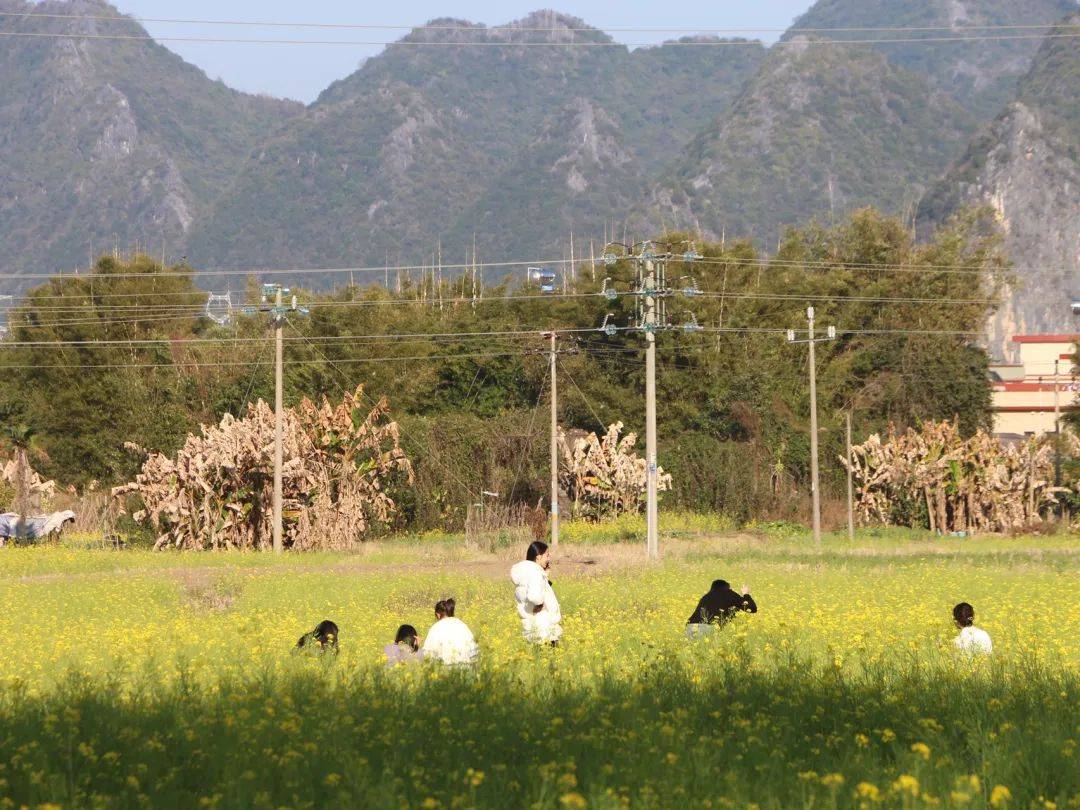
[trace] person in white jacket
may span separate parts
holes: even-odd
[[[990,636],[983,630],[974,626],[975,613],[973,607],[969,603],[963,602],[956,605],[953,610],[953,617],[955,625],[960,631],[954,641],[954,645],[957,650],[970,655],[975,654],[990,654],[993,648]]]
[[[424,660],[435,660],[447,665],[468,665],[476,661],[479,653],[479,648],[472,633],[465,623],[454,616],[456,603],[452,597],[436,602],[435,609],[437,621],[430,629],[423,643],[422,652]]]
[[[550,582],[547,572],[550,562],[547,543],[535,541],[528,547],[526,559],[517,563],[512,567],[510,575],[515,588],[514,592],[517,610],[521,619],[525,638],[532,643],[556,645],[562,635],[560,606]]]

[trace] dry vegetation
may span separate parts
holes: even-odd
[[[581,431],[559,432],[559,448],[561,453],[560,482],[572,503],[572,516],[593,519],[613,518],[628,512],[637,512],[644,502],[646,483],[646,461],[634,452],[637,438],[635,432],[621,436],[623,422],[617,422],[609,425],[603,437]],[[658,491],[670,490],[672,478],[658,467]]]
[[[283,419],[285,546],[300,550],[349,548],[360,542],[373,525],[387,523],[397,508],[385,486],[396,477],[411,479],[411,466],[399,444],[398,425],[387,418],[389,408],[384,398],[368,412],[361,408],[362,386],[335,406],[324,398],[320,406],[306,398],[295,408],[286,409]],[[156,549],[171,546],[186,549],[263,549],[271,542],[274,412],[260,399],[240,420],[227,414],[217,426],[203,426],[199,436],[191,435],[174,459],[157,452],[149,455],[135,481],[112,490],[115,497],[137,495],[145,507],[132,515],[136,521],[152,526],[157,533]]]
[[[856,507],[862,523],[897,523],[897,505],[909,506],[902,513],[909,519],[925,510],[931,531],[999,532],[1010,533],[1041,523],[1043,510],[1056,504],[1059,496],[1068,490],[1053,487],[1052,447],[1033,439],[1011,446],[980,430],[966,440],[961,436],[956,422],[926,423],[898,434],[893,428],[884,439],[877,433],[853,449],[850,465],[856,481]]]

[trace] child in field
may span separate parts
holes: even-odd
[[[719,579],[713,582],[709,592],[702,596],[693,612],[687,621],[687,635],[692,638],[705,632],[710,628],[724,625],[739,612],[757,613],[757,606],[745,585],[741,588],[741,593],[736,593],[725,580]]]
[[[419,641],[417,631],[413,626],[406,624],[400,626],[397,631],[394,643],[386,646],[384,650],[388,665],[392,666],[399,663],[414,663],[422,660],[423,655],[419,648]]]
[[[526,559],[517,563],[512,567],[510,575],[515,588],[514,595],[525,638],[532,643],[556,645],[562,636],[561,619],[561,609],[550,582],[547,572],[550,565],[548,545],[541,541],[535,541],[528,547]]]
[[[296,645],[297,650],[319,654],[327,652],[338,655],[338,626],[333,621],[325,620],[316,625],[315,629],[301,636]]]
[[[455,617],[456,602],[452,597],[436,602],[435,609],[437,621],[432,627],[423,643],[422,650],[423,657],[428,660],[436,660],[448,665],[461,665],[473,663],[478,656],[479,648],[472,633],[465,623]]]
[[[969,603],[963,602],[956,605],[953,610],[953,619],[960,632],[954,640],[954,646],[960,651],[971,654],[988,654],[992,652],[992,642],[988,633],[981,629],[974,626],[974,609]]]

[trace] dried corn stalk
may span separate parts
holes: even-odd
[[[1051,447],[1034,439],[1011,446],[980,430],[966,440],[960,436],[956,422],[944,421],[897,433],[891,425],[886,439],[873,433],[866,442],[853,447],[850,465],[842,457],[840,461],[851,468],[856,482],[856,508],[861,522],[892,523],[899,510],[910,518],[923,509],[898,509],[898,505],[922,503],[930,530],[940,532],[1017,531],[1042,521],[1041,511],[1057,503],[1057,496],[1066,490],[1052,487]]]
[[[620,438],[624,423],[618,422],[609,426],[603,437],[581,431],[559,432],[558,442],[561,455],[559,477],[561,485],[573,503],[573,515],[595,520],[640,510],[645,501],[646,487],[646,461],[634,453],[636,434],[630,433]],[[670,489],[672,477],[658,468],[658,492]]]
[[[325,399],[317,406],[308,399],[283,412],[283,448],[284,546],[296,549],[342,549],[360,542],[373,523],[387,523],[397,507],[385,488],[390,477],[403,474],[411,482],[411,465],[399,445],[398,423],[387,420],[388,408],[385,397],[369,412],[361,407],[362,386],[334,406]],[[157,530],[156,549],[171,546],[186,549],[266,549],[271,545],[274,424],[274,411],[260,399],[241,420],[227,414],[217,426],[202,426],[200,435],[190,435],[174,459],[159,453],[150,454],[135,481],[112,490],[115,498],[137,493],[145,508],[133,514],[134,519]]]

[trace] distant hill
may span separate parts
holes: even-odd
[[[80,19],[0,16],[0,31],[44,34],[77,31],[81,38],[3,38],[0,63],[0,272],[52,272],[87,266],[92,253],[138,247],[203,266],[350,266],[429,263],[437,250],[445,263],[462,262],[475,243],[480,260],[563,258],[572,231],[580,254],[608,229],[641,237],[669,226],[751,238],[772,246],[786,225],[837,217],[869,203],[910,220],[919,204],[925,228],[968,202],[988,201],[999,207],[1018,261],[1063,268],[1066,278],[1030,273],[1021,302],[1001,316],[1019,329],[1058,323],[1037,314],[1037,298],[1060,295],[1075,267],[1074,109],[1076,40],[1050,40],[1032,69],[1036,38],[918,45],[819,45],[812,29],[1043,24],[1077,7],[1069,0],[819,0],[774,49],[743,40],[688,39],[632,51],[574,17],[543,10],[498,29],[447,18],[413,32],[326,89],[310,107],[235,92],[155,43],[91,38],[101,34],[146,35],[137,22],[102,19],[118,12],[102,0],[0,0],[0,11],[82,15]],[[883,32],[850,32],[850,38],[888,38]],[[963,151],[982,125],[991,127]]]
[[[210,78],[166,49],[151,42],[113,42],[93,39],[5,37],[0,48],[0,265],[8,272],[49,272],[87,266],[91,256],[117,244],[127,249],[139,242],[154,253],[164,241],[174,256],[194,222],[207,214],[210,203],[230,181],[253,144],[303,109],[299,104],[241,94]],[[16,0],[0,0],[0,12],[84,13],[83,20],[0,17],[0,31],[146,34],[138,24],[88,18],[118,13],[109,4],[92,0],[32,4]]]
[[[1025,74],[1046,30],[1029,26],[1052,25],[1077,8],[1074,0],[877,0],[820,0],[794,22],[785,39],[822,28],[918,28],[939,30],[830,32],[829,37],[858,40],[909,37],[934,39],[949,36],[1003,37],[968,42],[913,44],[884,43],[873,46],[891,62],[928,78],[936,87],[953,95],[981,122],[990,121],[1013,96],[1017,80]],[[1010,25],[1022,27],[1006,29]]]
[[[457,30],[417,29],[405,41],[477,41],[485,46],[445,47],[393,46],[326,90],[307,112],[254,153],[212,214],[194,229],[187,248],[193,260],[235,265],[270,263],[351,264],[427,261],[440,242],[445,261],[462,260],[475,235],[481,258],[538,256],[562,249],[571,228],[599,233],[605,220],[621,217],[641,195],[646,180],[702,127],[725,108],[764,57],[764,47],[750,42],[735,47],[667,46],[630,52],[576,18],[541,11],[504,28],[492,29],[455,20],[436,20]],[[563,48],[512,44],[539,38],[556,43],[583,41],[603,44]]]
[[[1039,51],[1029,72],[1020,80],[1015,97],[992,124],[971,141],[966,152],[929,195],[920,209],[920,220],[926,228],[940,223],[957,210],[970,205],[991,205],[1006,235],[1006,245],[1017,267],[1018,285],[991,324],[991,347],[1000,355],[1009,356],[1013,351],[1008,337],[1016,333],[1076,331],[1069,306],[1071,296],[1080,295],[1080,92],[1080,50],[1075,39],[1048,39]],[[1080,14],[1073,14],[1066,22],[1080,26]]]
[[[970,116],[950,95],[933,87],[921,76],[889,63],[882,54],[865,47],[819,45],[804,36],[774,50],[728,111],[691,142],[652,190],[646,227],[673,226],[718,236],[722,233],[751,237],[774,244],[784,227],[816,218],[823,221],[857,207],[872,205],[910,218],[928,183],[949,165],[972,127]]]

